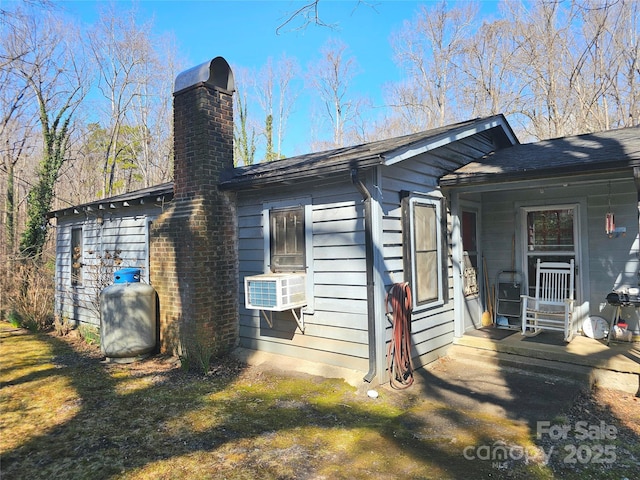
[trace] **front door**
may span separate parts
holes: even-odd
[[[481,263],[479,260],[479,238],[478,234],[479,230],[479,208],[478,204],[464,203],[461,209],[461,228],[463,252],[462,263],[462,284],[464,295],[464,331],[480,328],[481,326],[483,307],[481,299],[480,279],[481,277]]]

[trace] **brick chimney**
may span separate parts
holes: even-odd
[[[220,56],[211,61],[179,74],[175,81],[174,98],[174,199],[166,210],[153,223],[150,236],[150,279],[159,296],[159,317],[161,351],[187,356],[191,364],[200,366],[212,356],[225,353],[238,343],[238,261],[235,193],[219,191],[217,186],[222,173],[233,168],[233,74],[227,62]]]

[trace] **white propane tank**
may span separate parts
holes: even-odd
[[[101,316],[100,321],[100,337],[102,353],[109,359],[123,362],[136,360],[153,352],[156,347],[157,337],[157,330],[156,309],[157,295],[153,287],[144,283],[134,282],[136,283],[116,283],[107,287],[101,292],[100,299]]]

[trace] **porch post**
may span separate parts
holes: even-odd
[[[462,280],[463,272],[462,266],[463,262],[463,256],[461,234],[459,193],[451,191],[449,196],[451,208],[451,236],[453,271],[453,292],[454,314],[454,337],[462,337],[464,333],[464,300]]]

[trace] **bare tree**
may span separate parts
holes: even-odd
[[[517,56],[519,69],[514,67],[515,78],[520,79],[522,95],[520,112],[529,119],[529,132],[536,140],[602,130],[633,124],[634,110],[638,113],[638,8],[635,2],[598,2],[573,0],[565,3],[547,1],[535,3],[529,10],[525,4],[508,3],[511,28],[518,45]]]
[[[112,193],[146,187],[168,181],[172,178],[173,156],[171,94],[176,73],[182,69],[173,39],[167,35],[156,37],[151,34],[148,24],[142,31],[136,25],[136,11],[117,12],[114,16],[125,15],[122,19],[112,21],[109,25],[94,26],[90,33],[93,40],[89,40],[92,56],[100,61],[95,82],[99,94],[85,103],[84,133],[76,138],[77,148],[73,151],[67,168],[62,172],[67,188],[59,191],[60,201],[63,205],[82,203]],[[101,34],[107,30],[111,31],[111,38]],[[108,17],[110,10],[104,10],[101,14]]]
[[[333,146],[340,146],[344,145],[345,130],[356,114],[358,103],[353,96],[350,96],[350,89],[352,81],[357,72],[358,66],[354,57],[347,56],[347,45],[339,40],[331,39],[321,48],[321,56],[319,60],[309,65],[307,73],[307,80],[309,84],[317,93],[326,117],[331,122],[333,133]]]
[[[422,129],[445,125],[453,120],[456,109],[456,88],[459,84],[455,74],[457,65],[461,64],[464,44],[477,11],[476,5],[472,3],[457,6],[449,10],[445,1],[441,1],[431,8],[422,7],[413,22],[407,22],[392,43],[394,48],[397,62],[406,73],[408,79],[397,86],[395,92],[396,100],[392,105],[405,113],[412,122],[416,120],[420,122],[415,128]]]
[[[144,78],[145,66],[151,59],[152,49],[146,32],[150,30],[151,24],[138,26],[135,10],[123,12],[117,9],[114,3],[101,11],[100,18],[89,35],[89,46],[98,71],[98,88],[108,103],[105,119],[105,127],[107,131],[107,139],[102,168],[103,176],[103,195],[113,194],[116,186],[117,170],[123,167],[122,160],[130,146],[130,140],[123,135],[123,129],[132,118],[133,101],[141,94],[141,86],[148,79]],[[138,165],[126,164],[130,170]]]
[[[395,39],[396,58],[406,74],[405,79],[387,89],[392,94],[387,101],[394,110],[396,119],[389,119],[388,125],[402,125],[405,133],[441,125],[473,117],[504,113],[522,126],[521,136],[531,139],[543,139],[637,124],[640,113],[639,75],[640,49],[638,26],[640,8],[637,2],[625,0],[602,2],[593,0],[545,1],[535,2],[502,2],[502,17],[496,20],[486,21],[472,33],[473,6],[467,4],[449,9],[443,2],[430,9],[423,8],[411,22],[407,22]]]
[[[5,174],[1,178],[0,190],[4,193],[0,202],[3,206],[3,218],[6,229],[2,233],[1,250],[9,262],[15,253],[16,239],[16,167],[19,161],[24,158],[33,145],[32,130],[35,121],[34,112],[28,108],[29,104],[33,99],[32,93],[24,79],[17,75],[9,68],[0,68],[0,170]],[[0,55],[8,64],[17,59],[10,59],[12,49],[9,45],[16,31],[3,30],[2,41],[0,45]]]
[[[178,55],[172,37],[165,36],[160,38],[158,42],[152,40],[152,45],[156,46],[149,54],[148,60],[142,64],[131,116],[133,123],[138,127],[133,130],[133,136],[136,142],[140,146],[137,166],[142,177],[143,186],[147,187],[170,180],[172,176],[173,151],[172,136],[172,118],[171,107],[173,82],[178,72],[182,70],[183,66],[178,59]]]
[[[255,83],[255,88],[257,92],[257,98],[264,112],[265,122],[264,134],[266,147],[265,160],[271,161],[277,158],[273,141],[273,128],[274,116],[273,105],[275,92],[274,91],[275,75],[272,58],[269,57],[266,64],[259,73],[257,81]],[[239,111],[240,115],[246,114],[246,96],[244,110]]]
[[[454,87],[459,90],[459,103],[468,117],[480,117],[498,114],[513,115],[519,112],[520,105],[519,101],[521,94],[517,73],[518,69],[517,60],[518,46],[513,39],[513,32],[508,22],[504,20],[498,20],[491,22],[483,22],[474,35],[464,41],[463,54],[456,68],[457,85]]]
[[[12,298],[14,293],[12,288],[17,254],[19,215],[18,207],[26,196],[19,197],[20,190],[26,192],[28,187],[19,170],[26,168],[26,161],[33,149],[34,136],[32,131],[35,125],[35,118],[28,108],[30,91],[26,83],[11,73],[8,68],[0,68],[0,173],[0,211],[2,215],[0,222],[5,227],[0,232],[0,256],[3,260],[0,266],[0,309],[5,310],[6,300]],[[7,35],[3,35],[0,48],[4,51],[4,42],[10,37],[7,31]]]
[[[530,133],[538,139],[562,136],[575,132],[576,117],[571,106],[575,102],[570,93],[571,71],[574,65],[573,42],[575,38],[571,27],[576,18],[576,10],[572,4],[567,10],[556,2],[538,2],[530,10],[523,4],[512,4],[512,24],[519,48],[518,53],[519,74],[523,85],[523,113],[529,118],[531,127]]]
[[[257,145],[256,139],[258,130],[255,123],[250,116],[248,106],[248,92],[252,83],[253,76],[245,69],[238,67],[234,67],[234,77],[236,90],[234,98],[234,166],[254,164]]]
[[[640,125],[640,31],[638,27],[640,23],[640,2],[629,0],[611,4],[610,8],[615,11],[616,22],[612,22],[611,32],[613,47],[613,52],[618,52],[617,61],[618,68],[614,71],[610,71],[610,75],[616,74],[615,81],[612,82],[612,102],[615,109],[614,117],[617,121],[613,126],[635,126]]]
[[[591,8],[587,7],[578,9],[578,14],[582,21],[581,38],[579,54],[574,56],[572,67],[569,73],[569,87],[576,101],[576,127],[581,131],[597,131],[611,128],[611,114],[609,103],[619,67],[612,31],[616,29],[617,17],[616,12],[609,8]]]
[[[259,72],[255,86],[258,101],[265,113],[265,128],[264,133],[266,144],[265,161],[281,158],[282,154],[282,147],[288,119],[297,97],[297,92],[293,90],[293,82],[300,70],[296,60],[283,54],[280,60],[274,66],[272,58],[268,58],[266,66]]]
[[[25,255],[36,257],[42,252],[47,235],[46,214],[51,208],[55,185],[68,151],[72,117],[85,93],[86,73],[77,33],[72,24],[55,19],[49,12],[16,12],[17,27],[12,30],[11,41],[6,44],[7,57],[11,59],[10,69],[31,91],[35,100],[34,111],[37,116],[42,132],[42,159],[36,169],[37,177],[29,193],[27,226],[22,235],[20,248]]]

